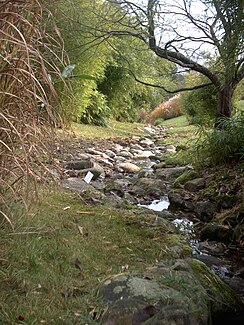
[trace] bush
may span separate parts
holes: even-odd
[[[211,166],[217,165],[223,163],[228,163],[232,161],[240,160],[244,158],[244,146],[243,142],[244,126],[244,113],[240,112],[239,114],[232,118],[226,119],[222,119],[220,129],[214,129],[209,131],[203,130],[200,135],[200,138],[194,150],[194,156],[197,164]]]
[[[105,96],[99,92],[95,90],[91,96],[90,101],[91,99],[91,102],[83,113],[81,113],[80,120],[80,122],[86,124],[90,124],[100,126],[106,126],[106,119],[109,115],[109,108],[108,108]]]
[[[175,96],[171,98],[167,101],[157,106],[152,112],[148,114],[147,120],[149,123],[153,123],[158,119],[165,120],[176,117],[182,115],[181,108],[180,100],[180,96],[178,95]]]
[[[213,121],[216,117],[217,99],[217,94],[216,90],[214,86],[209,86],[197,90],[186,92],[181,95],[181,101],[182,111],[185,113],[190,124],[194,124],[203,126],[204,125],[208,126],[213,125]],[[200,76],[192,73],[188,75],[188,79],[187,84],[191,86],[199,84],[206,82],[205,77]]]

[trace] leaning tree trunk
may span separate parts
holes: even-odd
[[[232,83],[230,83],[222,89],[218,91],[217,111],[216,117],[215,128],[221,128],[222,123],[221,122],[222,119],[225,118],[230,118],[232,113],[232,99],[233,93],[235,88]]]

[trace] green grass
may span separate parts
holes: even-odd
[[[102,281],[111,275],[121,273],[124,265],[128,265],[129,272],[138,274],[145,272],[146,268],[155,265],[156,261],[166,257],[170,257],[170,247],[181,241],[181,236],[169,233],[165,225],[160,227],[152,227],[140,224],[142,220],[150,222],[154,217],[136,213],[132,210],[117,210],[105,205],[87,205],[80,197],[62,189],[51,186],[40,191],[39,202],[27,213],[20,208],[18,204],[13,204],[11,218],[15,229],[13,234],[7,222],[0,226],[0,324],[55,324],[60,325],[83,324],[96,324],[91,315],[95,313],[100,314],[101,304],[97,296],[97,288]],[[141,136],[143,125],[110,121],[107,128],[76,124],[72,125],[76,136],[95,138]],[[164,140],[176,145],[185,140],[190,132],[184,134],[184,138],[180,132]],[[177,129],[188,127],[184,118],[180,117],[166,122]],[[75,257],[81,262],[82,268],[78,269],[71,263]],[[174,160],[179,159],[178,155],[170,157]],[[17,321],[20,317],[24,317],[24,322]],[[79,230],[83,231],[82,235]]]
[[[95,293],[99,283],[111,275],[122,272],[122,267],[128,264],[129,270],[132,274],[141,272],[169,253],[169,244],[170,236],[167,236],[167,229],[144,226],[139,222],[143,219],[149,221],[152,217],[137,215],[132,211],[116,210],[106,206],[87,205],[78,197],[73,194],[62,189],[49,188],[40,194],[40,203],[26,215],[18,215],[18,207],[13,213],[12,220],[15,227],[14,233],[7,229],[8,225],[0,229],[0,245],[1,249],[0,268],[0,324],[18,324],[18,317],[24,317],[24,324],[94,324],[88,313],[94,311],[99,312],[100,305]],[[78,269],[71,263],[75,257],[81,262],[82,268]],[[83,234],[78,230],[82,227]]]
[[[197,127],[193,125],[189,125],[188,120],[187,122],[186,116],[183,115],[181,116],[167,120],[164,121],[161,125],[167,128],[167,132],[170,134],[178,134],[180,133],[181,135],[186,134],[190,134],[196,131],[197,129]]]
[[[76,135],[77,136],[87,137],[98,138],[121,137],[143,136],[144,132],[142,129],[144,125],[139,123],[126,123],[118,122],[114,120],[110,120],[107,127],[96,126],[83,124],[73,123],[72,125],[72,129]]]
[[[235,103],[237,108],[238,108],[238,110],[244,111],[244,100],[239,100],[241,101],[238,101]]]

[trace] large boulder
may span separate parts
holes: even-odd
[[[124,274],[113,276],[102,284],[99,291],[99,295],[103,299],[104,305],[104,312],[101,318],[101,323],[105,325],[187,325],[211,325],[211,316],[215,317],[221,313],[229,315],[232,311],[241,310],[242,306],[240,301],[236,298],[232,289],[210,271],[205,265],[199,261],[190,259],[182,260],[164,261],[157,266],[148,270],[145,276],[135,276]],[[212,309],[208,308],[211,302]]]
[[[159,169],[156,169],[155,173],[156,177],[160,179],[172,181],[178,177],[185,172],[185,171],[190,169],[192,167],[188,166],[181,166],[177,167],[172,167]]]
[[[163,196],[165,193],[166,187],[165,182],[159,179],[155,179],[142,177],[143,178],[139,178],[134,184],[131,190],[131,192],[137,195],[138,196],[152,196],[155,198],[157,198]]]

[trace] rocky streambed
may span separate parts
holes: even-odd
[[[89,140],[75,139],[67,145],[65,141],[57,143],[56,151],[57,167],[53,172],[63,186],[78,193],[82,200],[95,204],[108,204],[115,208],[145,210],[155,215],[155,223],[170,222],[175,230],[184,234],[189,249],[182,248],[182,244],[177,244],[172,251],[172,259],[160,261],[154,268],[145,271],[144,277],[127,274],[113,276],[101,286],[100,293],[106,306],[102,319],[102,324],[112,325],[129,324],[214,324],[233,321],[237,324],[243,323],[243,304],[244,288],[243,249],[241,245],[243,209],[231,210],[234,206],[238,206],[238,197],[230,194],[230,190],[224,193],[223,182],[219,182],[214,173],[202,173],[196,170],[190,165],[180,166],[167,164],[164,158],[180,149],[172,144],[165,144],[166,135],[162,128],[147,128],[148,136],[129,139],[107,139]],[[243,178],[232,182],[233,191],[244,187]],[[211,199],[206,194],[214,184],[217,195]],[[232,215],[227,215],[230,210]]]

